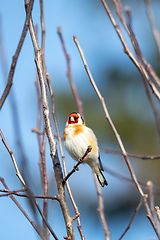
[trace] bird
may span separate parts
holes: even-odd
[[[90,147],[91,145],[91,150],[84,159],[83,162],[84,163],[88,164],[95,173],[101,186],[103,187],[108,185],[108,183],[105,178],[102,172],[103,171],[104,171],[101,161],[99,153],[99,151],[97,139],[92,129],[86,126],[83,118],[80,114],[76,112],[72,112],[71,114],[70,112],[63,134],[64,146],[68,153],[72,158],[78,162],[84,155],[89,145]]]

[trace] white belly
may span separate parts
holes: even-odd
[[[79,161],[79,160],[85,153],[89,145],[88,141],[87,140],[84,136],[84,134],[80,134],[77,136],[72,137],[72,136],[67,138],[64,142],[65,147],[67,151],[72,158],[77,161]]]

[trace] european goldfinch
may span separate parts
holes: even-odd
[[[78,162],[80,159],[85,153],[89,145],[91,145],[92,149],[87,155],[83,161],[83,162],[88,164],[92,169],[95,173],[102,187],[104,187],[104,185],[108,185],[108,184],[105,178],[102,173],[103,169],[100,158],[99,154],[99,150],[97,142],[97,139],[93,131],[85,125],[85,123],[82,117],[79,113],[74,112],[69,115],[69,116],[68,120],[67,120],[63,135],[64,139],[64,144],[65,148],[71,157]]]

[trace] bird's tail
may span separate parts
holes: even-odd
[[[95,172],[99,182],[103,188],[106,184],[107,187],[108,183],[105,178],[101,170],[99,169],[100,170]]]

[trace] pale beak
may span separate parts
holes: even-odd
[[[74,122],[75,120],[73,116],[70,117],[70,122]]]

